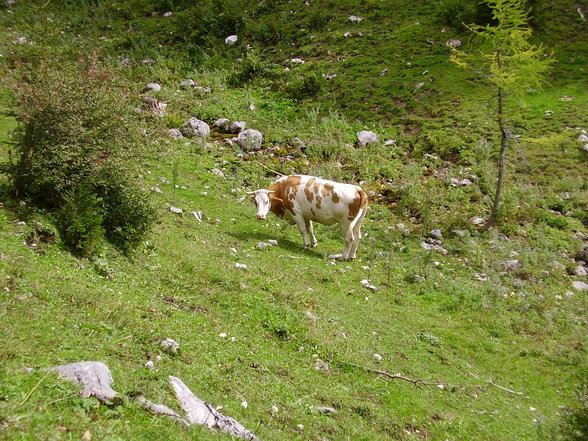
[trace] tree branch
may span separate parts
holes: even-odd
[[[385,371],[370,368],[362,366],[352,363],[346,362],[345,364],[355,367],[387,377],[387,378],[403,380],[412,383],[416,385],[431,385],[439,387],[446,387],[447,385],[446,383],[432,382],[426,382],[422,380],[414,379],[398,374],[391,374]]]
[[[485,384],[486,383],[495,387],[513,394],[522,395],[523,395],[523,392],[518,392],[499,385],[495,383],[490,379],[489,380],[485,380]],[[482,381],[478,376],[471,372],[468,372],[470,375],[479,380]]]

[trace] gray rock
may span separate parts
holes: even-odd
[[[430,233],[431,236],[438,239],[442,239],[443,237],[442,233],[440,229],[432,229]]]
[[[582,281],[573,281],[572,284],[573,288],[577,290],[578,291],[588,291],[588,284]]]
[[[224,131],[228,131],[228,128],[230,121],[228,118],[219,118],[221,119],[217,119],[214,123],[214,126]]]
[[[364,20],[364,18],[359,16],[353,15],[352,14],[349,18],[349,22],[350,21],[353,23],[359,23]]]
[[[207,123],[196,118],[192,116],[180,129],[182,135],[191,138],[193,137],[204,138],[208,137],[210,134],[210,128]]]
[[[232,418],[226,416],[217,411],[214,407],[195,396],[189,388],[178,377],[169,376],[169,380],[175,392],[177,398],[185,412],[187,420],[191,424],[203,425],[213,430],[217,429],[228,433],[232,436],[248,440],[259,440],[254,434]]]
[[[180,87],[184,89],[190,89],[194,87],[195,86],[195,82],[191,79],[186,79],[180,83]]]
[[[580,142],[587,142],[588,140],[588,136],[585,134],[583,133],[576,139]]]
[[[169,211],[176,214],[180,214],[183,215],[183,210],[180,208],[175,207],[171,206],[169,207]]]
[[[575,269],[575,275],[581,277],[586,277],[588,274],[588,272],[584,266],[580,265]]]
[[[225,44],[229,46],[231,46],[237,43],[238,39],[238,36],[236,35],[231,35],[225,38]]]
[[[447,45],[451,47],[461,47],[462,43],[462,41],[458,39],[451,39],[447,41],[446,44]]]
[[[113,402],[117,397],[118,393],[111,388],[113,380],[110,370],[103,362],[91,361],[85,361],[49,368],[49,370],[57,371],[60,377],[66,378],[76,384],[81,384],[83,387],[80,393],[82,397],[88,397],[93,396],[103,402]]]
[[[151,83],[147,83],[145,87],[147,90],[151,90],[155,92],[157,92],[161,90],[161,86],[159,83],[153,82],[149,82]]]
[[[448,255],[448,251],[442,247],[438,245],[434,244],[430,244],[425,242],[421,242],[421,247],[427,251],[436,251],[444,255]]]
[[[464,230],[459,230],[455,229],[457,230],[452,230],[452,231],[456,236],[461,237],[465,237],[466,233],[466,231]]]
[[[245,130],[246,126],[246,122],[242,121],[233,121],[235,122],[231,122],[228,126],[228,132],[232,133],[237,134]]]
[[[365,147],[367,145],[371,143],[377,143],[379,139],[377,135],[377,134],[372,131],[362,130],[364,131],[361,131],[356,134],[358,142],[361,147]]]
[[[164,405],[154,403],[147,399],[141,395],[134,398],[140,403],[147,409],[157,415],[162,415],[167,416],[172,419],[180,423],[186,427],[188,427],[190,424],[181,417],[181,416],[171,409]]]
[[[209,87],[198,86],[194,86],[194,90],[202,94],[208,94],[212,92],[212,89]]]
[[[338,412],[334,409],[335,408],[318,406],[314,408],[320,413],[327,414],[334,414]]]
[[[159,194],[163,194],[163,191],[157,187],[151,187],[151,191],[152,191]]]
[[[261,148],[263,136],[259,131],[252,129],[248,129],[239,133],[239,134],[236,140],[237,144],[245,151],[256,150],[262,149]]]
[[[175,128],[173,128],[168,130],[168,135],[174,139],[175,140],[179,140],[183,138],[183,136],[180,130]]]
[[[168,353],[169,354],[174,354],[178,351],[180,346],[179,345],[176,341],[170,338],[168,338],[160,342],[160,346],[164,352]]]
[[[516,259],[513,259],[509,260],[501,261],[500,263],[504,266],[509,269],[517,269],[522,267],[521,263]]]

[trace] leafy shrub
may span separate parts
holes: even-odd
[[[96,192],[101,197],[104,216],[103,222],[106,238],[111,242],[125,251],[129,251],[132,247],[138,245],[145,237],[156,221],[156,210],[150,202],[149,195],[122,174],[121,170],[114,169],[105,171],[104,175],[97,184]]]
[[[234,86],[240,86],[263,74],[267,71],[268,67],[254,50],[248,53],[248,54],[246,59],[240,65],[239,69],[230,74],[227,79],[227,84]]]
[[[57,212],[56,216],[63,244],[75,254],[79,256],[90,256],[96,252],[104,235],[104,230],[102,226],[101,199],[94,194],[92,188],[86,185],[79,185],[81,186],[65,192],[63,203]]]
[[[0,170],[8,175],[18,198],[27,198],[39,206],[55,212],[67,245],[78,254],[87,255],[93,248],[99,234],[97,223],[101,219],[108,238],[123,248],[134,243],[148,231],[153,222],[148,202],[133,182],[125,177],[132,175],[133,161],[141,155],[143,142],[140,138],[136,119],[137,115],[116,79],[115,72],[101,69],[94,60],[73,65],[66,63],[58,65],[46,64],[22,78],[14,89],[15,113],[21,125],[16,133],[11,161],[2,164]],[[117,236],[110,234],[114,228],[123,232]],[[76,213],[81,216],[79,221],[74,219]]]
[[[299,100],[311,98],[317,96],[322,90],[324,86],[324,79],[317,73],[311,73],[295,80],[286,86],[286,91],[289,97],[295,100]]]

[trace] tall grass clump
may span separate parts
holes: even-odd
[[[148,232],[154,221],[154,210],[146,197],[130,176],[134,176],[133,169],[142,152],[143,141],[139,136],[137,113],[130,106],[131,101],[116,79],[116,71],[101,69],[95,61],[85,60],[74,65],[48,63],[21,76],[13,90],[15,115],[20,124],[15,134],[10,160],[1,166],[12,184],[16,198],[29,200],[39,207],[57,214],[58,227],[64,234],[64,244],[80,255],[91,254],[98,231],[96,223],[100,220],[108,238],[112,238],[112,231],[126,231],[123,235],[115,235],[114,243],[126,249],[138,243]],[[86,226],[81,224],[64,213],[69,210],[88,217]]]

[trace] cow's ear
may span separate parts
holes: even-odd
[[[278,197],[273,195],[274,194],[269,194],[270,201],[273,201],[281,203],[284,201],[282,199]]]

